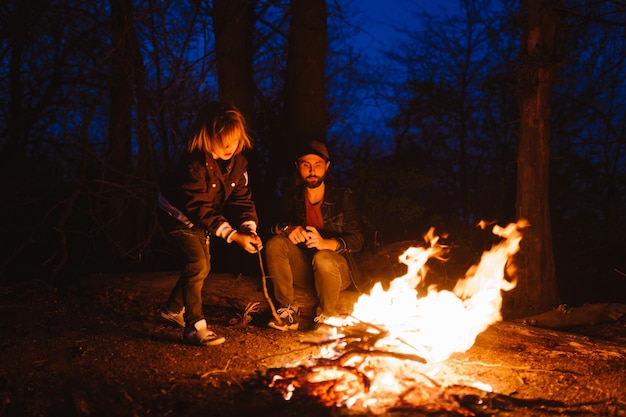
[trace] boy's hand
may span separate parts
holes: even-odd
[[[238,232],[235,232],[232,237],[232,241],[236,242],[238,244],[246,251],[250,253],[256,253],[263,248],[262,242],[259,236],[255,234],[246,234]]]

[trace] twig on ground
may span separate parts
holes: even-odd
[[[210,375],[220,373],[225,373],[227,370],[231,361],[231,359],[229,359],[223,369],[219,369],[208,371],[204,373],[199,377],[202,379],[203,379],[209,376]]]

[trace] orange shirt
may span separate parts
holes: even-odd
[[[312,226],[319,230],[323,229],[324,224],[322,216],[321,211],[322,200],[321,200],[315,204],[311,203],[307,197],[306,200],[306,226]]]

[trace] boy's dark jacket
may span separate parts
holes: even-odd
[[[248,182],[247,168],[248,164],[246,158],[241,154],[237,154],[230,159],[223,174],[217,161],[202,152],[198,151],[191,153],[183,153],[174,176],[161,183],[161,192],[171,204],[182,211],[193,224],[203,226],[208,233],[214,235],[220,226],[229,220],[241,223],[248,221],[252,221],[258,224],[258,218]],[[236,228],[240,225],[236,223],[232,225]]]

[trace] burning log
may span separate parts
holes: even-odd
[[[290,399],[296,390],[303,390],[306,395],[317,397],[324,406],[333,406],[341,404],[348,398],[352,397],[361,392],[368,392],[370,385],[369,379],[356,369],[348,367],[327,365],[317,365],[313,366],[301,366],[279,370],[275,373],[269,372],[271,380],[268,386],[279,391],[286,400]]]
[[[475,414],[462,409],[454,399],[443,392],[441,386],[427,375],[427,361],[419,355],[376,348],[377,342],[389,336],[389,332],[378,326],[357,321],[355,325],[343,326],[326,325],[324,329],[334,336],[317,340],[309,340],[308,343],[319,345],[331,345],[330,351],[337,353],[333,355],[309,358],[297,367],[270,370],[268,387],[278,390],[287,401],[297,392],[316,397],[321,404],[328,407],[334,406],[374,412],[378,414],[387,410],[409,408],[416,410],[455,413],[448,415],[471,416]],[[370,391],[375,391],[375,398],[369,397]]]
[[[353,357],[367,356],[371,358],[375,356],[382,357],[388,357],[403,360],[416,362],[426,364],[426,359],[412,352],[408,353],[377,348],[378,342],[389,336],[389,332],[382,328],[373,324],[356,321],[352,318],[354,324],[347,326],[336,326],[329,323],[323,323],[313,335],[313,337],[303,339],[303,343],[318,346],[330,345],[333,350],[337,352],[337,355],[330,357],[319,357],[314,360],[315,365],[342,366],[349,366],[348,364]]]

